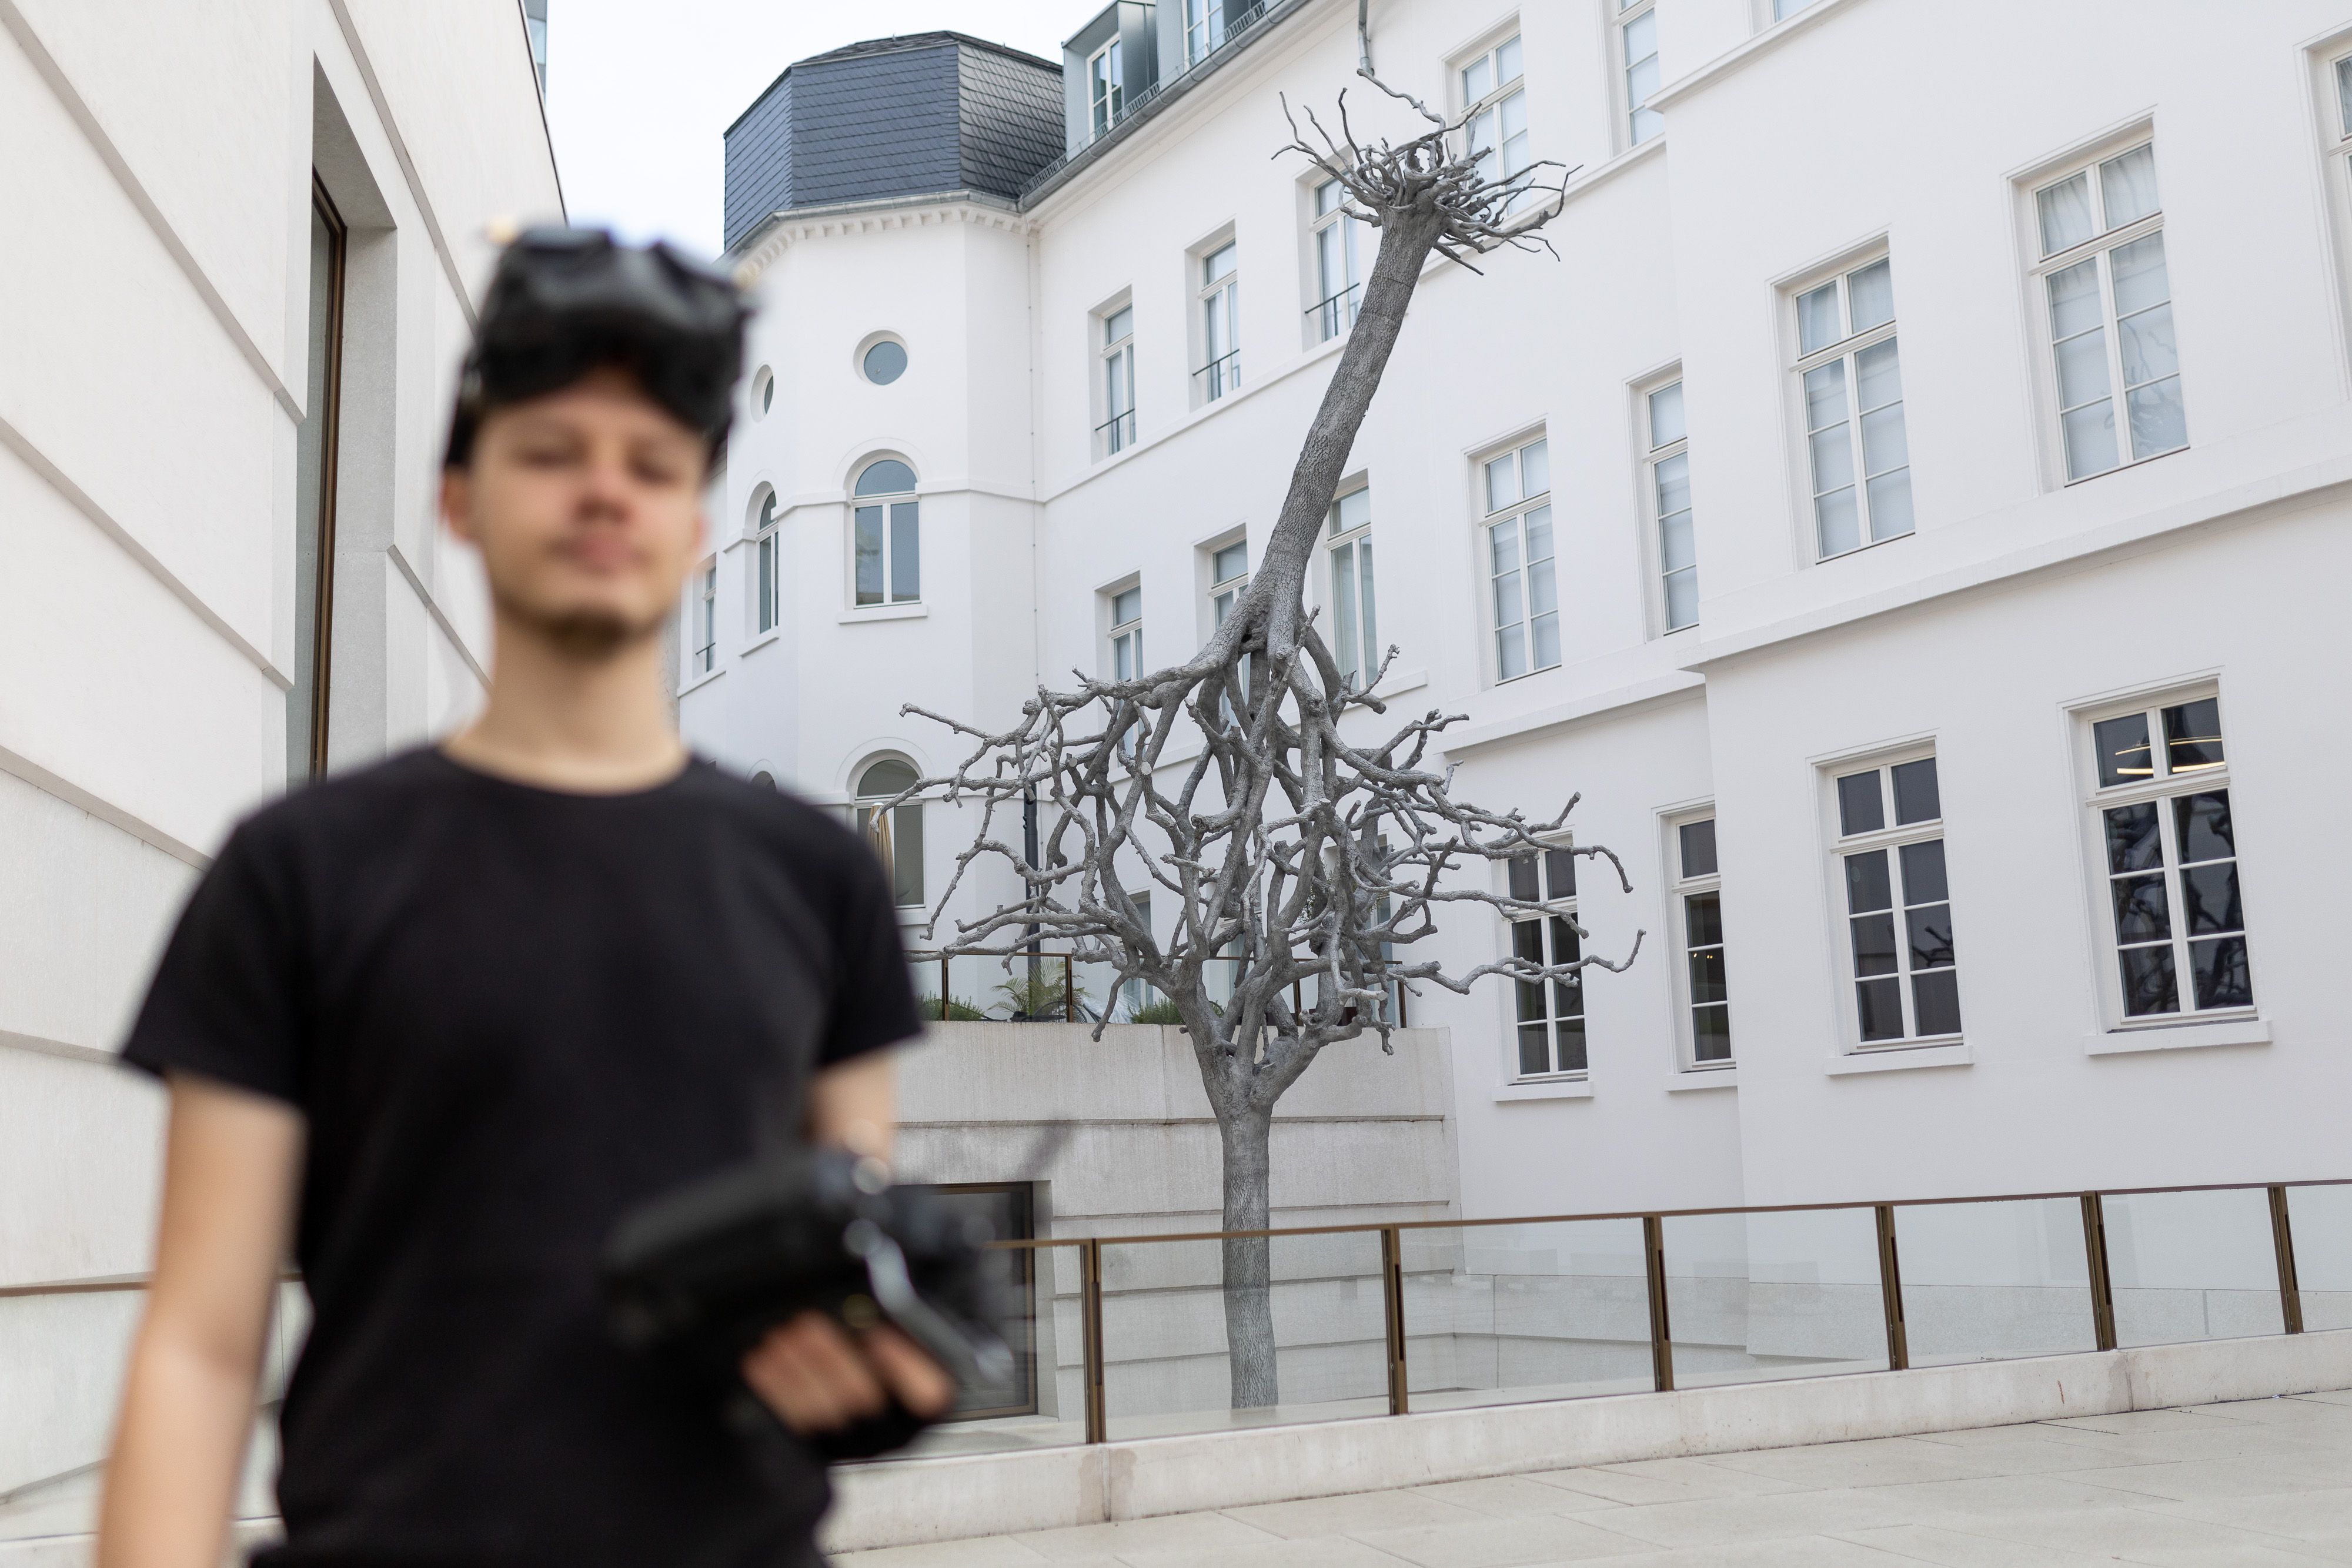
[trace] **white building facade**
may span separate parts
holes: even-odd
[[[1053,119],[1066,157],[1013,182],[973,175],[970,143],[1022,107],[974,102],[975,65],[1009,57],[948,34],[884,41],[793,67],[762,101],[803,104],[754,160],[754,109],[730,138],[730,255],[760,269],[764,301],[708,565],[684,606],[681,718],[698,747],[843,808],[960,754],[903,704],[999,723],[1043,677],[1175,662],[1199,646],[1269,528],[1378,239],[1335,214],[1287,141],[1282,106],[1347,104],[1359,133],[1415,134],[1413,115],[1353,75],[1365,48],[1387,82],[1457,113],[1507,170],[1539,159],[1574,167],[1543,254],[1429,269],[1342,486],[1310,596],[1361,663],[1399,650],[1381,688],[1401,711],[1462,714],[1444,744],[1462,796],[1548,818],[1575,791],[1574,837],[1622,856],[1631,894],[1591,862],[1542,888],[1629,967],[1540,998],[1507,985],[1413,997],[1410,1021],[1450,1030],[1464,1211],[1472,1217],[2342,1176],[2334,1113],[2352,1086],[2324,977],[2341,851],[2325,801],[2352,754],[2327,716],[2347,664],[2326,609],[2352,559],[2345,485],[2352,479],[2352,8],[2321,0],[2247,8],[1995,5],[1956,18],[1895,0],[1562,0],[1516,9],[1389,0],[1296,0],[1259,9],[1118,4],[1071,38]],[[888,142],[925,48],[960,60],[964,161]],[[890,825],[912,946],[969,826],[936,805]],[[1457,971],[1511,948],[1559,955],[1567,929],[1472,913],[1433,943]],[[862,99],[849,57],[903,73]]]
[[[476,562],[438,533],[435,488],[451,391],[492,255],[484,228],[494,216],[557,217],[562,209],[521,7],[515,1],[424,7],[371,0],[258,0],[195,8],[65,0],[0,0],[0,207],[10,243],[0,248],[0,1540],[86,1529],[88,1469],[102,1454],[128,1334],[152,1244],[163,1096],[113,1060],[161,944],[195,880],[236,820],[315,771],[362,764],[454,726],[478,703],[488,652],[487,603]]]

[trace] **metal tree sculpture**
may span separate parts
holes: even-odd
[[[1247,592],[1192,661],[1122,681],[1076,674],[1068,690],[1038,689],[1013,728],[999,733],[910,706],[970,739],[973,748],[951,775],[925,780],[906,795],[981,805],[982,823],[932,915],[935,924],[971,866],[986,856],[1011,862],[1025,897],[958,926],[946,953],[1017,956],[1042,937],[1068,944],[1077,961],[1105,964],[1167,996],[1190,1036],[1223,1142],[1223,1228],[1264,1232],[1269,1222],[1269,1135],[1273,1106],[1327,1045],[1375,1030],[1389,1051],[1391,983],[1427,982],[1460,993],[1491,974],[1535,986],[1632,962],[1589,956],[1550,966],[1510,956],[1454,975],[1399,952],[1433,934],[1438,907],[1461,903],[1516,914],[1551,914],[1545,906],[1497,894],[1461,867],[1535,853],[1563,827],[1574,799],[1544,821],[1455,800],[1444,773],[1424,765],[1433,737],[1462,717],[1432,711],[1369,745],[1342,734],[1350,709],[1386,713],[1369,679],[1346,677],[1303,605],[1305,576],[1336,488],[1432,250],[1459,263],[1505,246],[1533,249],[1562,186],[1538,183],[1538,166],[1495,178],[1495,154],[1467,148],[1463,120],[1448,120],[1362,71],[1434,127],[1402,144],[1358,142],[1340,94],[1336,140],[1307,112],[1320,147],[1300,133],[1276,155],[1300,154],[1346,192],[1349,214],[1380,229],[1378,259]],[[1222,1243],[1233,1406],[1266,1406],[1277,1401],[1269,1241],[1261,1234]],[[1162,942],[1134,895],[1172,894],[1176,929]],[[1629,892],[1622,866],[1605,848],[1577,845],[1574,853],[1608,858]],[[1018,811],[1020,845],[1003,836],[999,813]],[[1202,749],[1187,762],[1171,750],[1197,735]]]

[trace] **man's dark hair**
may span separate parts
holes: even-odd
[[[732,390],[741,371],[743,327],[751,310],[731,278],[659,241],[641,248],[621,245],[604,229],[547,227],[525,231],[501,253],[460,378],[445,454],[445,468],[467,467],[481,423],[493,411],[575,384],[595,371],[611,367],[629,374],[647,396],[702,436],[713,462],[721,455],[732,418]]]

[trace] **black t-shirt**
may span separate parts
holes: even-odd
[[[779,1128],[797,1128],[812,1072],[919,1031],[887,886],[877,862],[845,826],[812,806],[697,761],[667,785],[619,796],[571,795],[499,779],[423,749],[298,791],[238,826],[184,912],[123,1054],[141,1069],[195,1073],[289,1102],[308,1122],[296,1253],[315,1314],[281,1411],[283,1547],[259,1560],[290,1568],[361,1563],[774,1566],[814,1562],[812,1531],[828,1496],[821,1464],[789,1445],[755,1448],[724,1427],[709,1392],[612,1343],[600,1316],[595,1264],[615,1218],[631,1204],[749,1157]]]

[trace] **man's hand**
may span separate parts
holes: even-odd
[[[945,1413],[954,1400],[955,1385],[937,1364],[895,1329],[880,1325],[853,1334],[824,1314],[810,1311],[770,1332],[740,1364],[746,1384],[794,1434],[812,1437],[883,1413],[891,1396],[916,1416],[930,1420]]]

